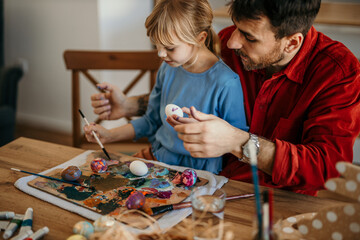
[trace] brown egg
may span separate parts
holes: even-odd
[[[71,181],[75,181],[79,179],[81,177],[82,173],[80,169],[76,166],[69,166],[61,171],[61,176],[64,180]]]

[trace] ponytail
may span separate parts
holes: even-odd
[[[209,27],[207,32],[208,34],[207,38],[205,42],[205,44],[209,50],[215,54],[215,55],[219,57],[221,53],[221,49],[220,40],[218,36],[214,30],[213,27]]]

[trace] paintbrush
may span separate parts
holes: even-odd
[[[111,159],[109,155],[103,145],[94,131],[92,131],[92,133],[97,142],[101,148],[102,150],[105,154],[110,161]],[[78,110],[80,114],[86,123],[87,126],[91,126],[90,125],[88,121],[80,109]]]
[[[74,185],[79,186],[86,188],[89,188],[91,190],[95,190],[94,187],[91,187],[85,186],[77,182],[69,181],[61,179],[48,176],[39,174],[26,171],[14,168],[11,168],[11,170],[12,170],[25,173],[37,176],[48,179],[61,182]]]
[[[191,207],[191,202],[183,202],[181,203],[173,204],[156,207],[151,208],[146,211],[149,215],[154,216],[164,212],[180,209],[187,208]],[[224,199],[229,200],[237,199],[248,198],[254,196],[253,192],[249,194],[246,194],[230,196],[229,196]]]
[[[258,239],[263,239],[263,233],[262,222],[263,224],[262,212],[260,195],[259,184],[258,172],[257,163],[257,156],[256,149],[255,145],[253,141],[249,141],[248,143],[249,143],[250,161],[254,189],[255,197],[255,203],[257,216],[258,232]]]

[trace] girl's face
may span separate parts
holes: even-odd
[[[165,46],[161,44],[156,44],[156,49],[157,47],[159,57],[172,67],[177,67],[192,64],[195,60],[196,62],[195,46],[181,41],[178,38],[174,37],[173,41],[173,45]]]

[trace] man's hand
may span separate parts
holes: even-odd
[[[104,82],[105,83],[98,84],[97,87],[102,90],[107,91],[104,93],[93,94],[91,97],[91,104],[94,109],[94,113],[98,115],[100,119],[105,120],[113,120],[121,118],[127,116],[126,102],[127,98],[119,88],[111,84]]]
[[[185,149],[190,152],[191,156],[198,158],[217,157],[227,153],[235,151],[237,152],[241,152],[240,146],[246,142],[248,138],[248,133],[234,127],[225,121],[213,115],[200,112],[193,107],[191,107],[189,112],[192,118],[185,118],[169,119],[174,128],[178,133],[178,137],[183,140]]]

